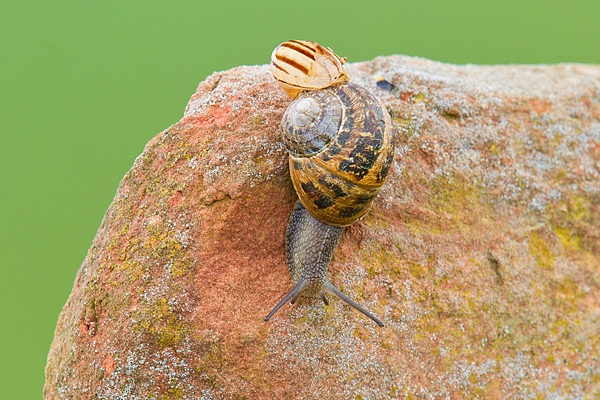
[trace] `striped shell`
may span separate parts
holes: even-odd
[[[290,97],[294,100],[302,91],[321,89],[337,83],[347,82],[348,78],[342,67],[346,59],[338,56],[330,49],[322,46],[317,43],[309,41],[292,40],[283,43],[274,50],[271,57],[271,70],[274,77]]]
[[[389,171],[393,159],[395,134],[389,114],[380,101],[365,89],[351,82],[301,94],[291,103],[284,114],[282,122],[283,140],[290,154],[290,172],[295,189],[303,205],[316,218],[328,224],[341,227],[350,225],[364,215],[369,209],[373,200],[378,193]]]

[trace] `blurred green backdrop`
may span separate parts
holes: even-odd
[[[5,0],[0,1],[0,266],[0,397],[8,399],[40,399],[46,358],[58,315],[69,294],[77,270],[84,257],[119,182],[147,141],[181,117],[188,99],[205,77],[213,72],[244,64],[267,64],[273,47],[290,38],[315,40],[348,57],[349,62],[371,59],[378,55],[407,54],[453,63],[550,63],[565,62],[600,63],[600,1],[594,0],[572,2],[508,0],[494,2],[470,1],[359,1],[327,2],[312,0],[298,2],[266,1],[105,1],[99,2],[65,1],[40,2]]]

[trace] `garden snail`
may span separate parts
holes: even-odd
[[[286,263],[295,286],[265,318],[265,322],[290,299],[292,304],[301,296],[319,297],[328,305],[327,293],[337,296],[383,327],[381,321],[332,285],[326,277],[329,264],[345,227],[355,222],[367,212],[384,182],[393,160],[395,132],[389,114],[380,101],[365,89],[350,82],[342,67],[345,59],[339,57],[331,50],[313,42],[295,40],[282,43],[272,54],[271,69],[275,78],[285,91],[294,99],[285,112],[281,123],[283,140],[289,154],[290,175],[299,198],[292,213],[286,232]]]

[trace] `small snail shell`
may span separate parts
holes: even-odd
[[[317,43],[309,41],[292,40],[281,44],[273,52],[271,58],[271,66],[272,74],[289,96],[294,99],[301,91],[325,88],[335,83],[347,82],[348,78],[342,67],[346,60],[336,55],[331,49],[323,47]]]
[[[314,42],[290,41],[282,44],[274,51],[271,64],[274,77],[294,100],[287,109],[281,122],[283,141],[290,154],[289,161],[291,178],[299,198],[290,218],[286,233],[286,263],[295,286],[264,319],[267,320],[290,299],[293,304],[300,296],[319,297],[328,305],[327,293],[337,296],[382,326],[381,321],[332,285],[326,276],[329,264],[345,227],[355,222],[367,212],[385,180],[393,160],[395,133],[389,113],[377,98],[360,86],[349,82],[341,66],[345,60]],[[318,69],[316,65],[336,65],[336,69]],[[317,53],[328,59],[331,63],[322,62]]]

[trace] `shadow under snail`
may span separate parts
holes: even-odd
[[[299,198],[292,212],[285,236],[286,264],[295,286],[263,320],[268,321],[278,309],[290,300],[293,305],[300,296],[319,297],[328,305],[327,294],[335,295],[383,327],[380,320],[334,286],[327,278],[328,267],[344,229],[362,217],[369,209],[384,182],[393,161],[395,134],[390,115],[380,101],[363,87],[350,82],[342,67],[345,62],[330,49],[313,42],[293,40],[283,43],[274,50],[271,59],[271,70],[276,80],[293,100],[286,110],[281,123],[283,141],[289,153],[289,165],[292,181]]]

